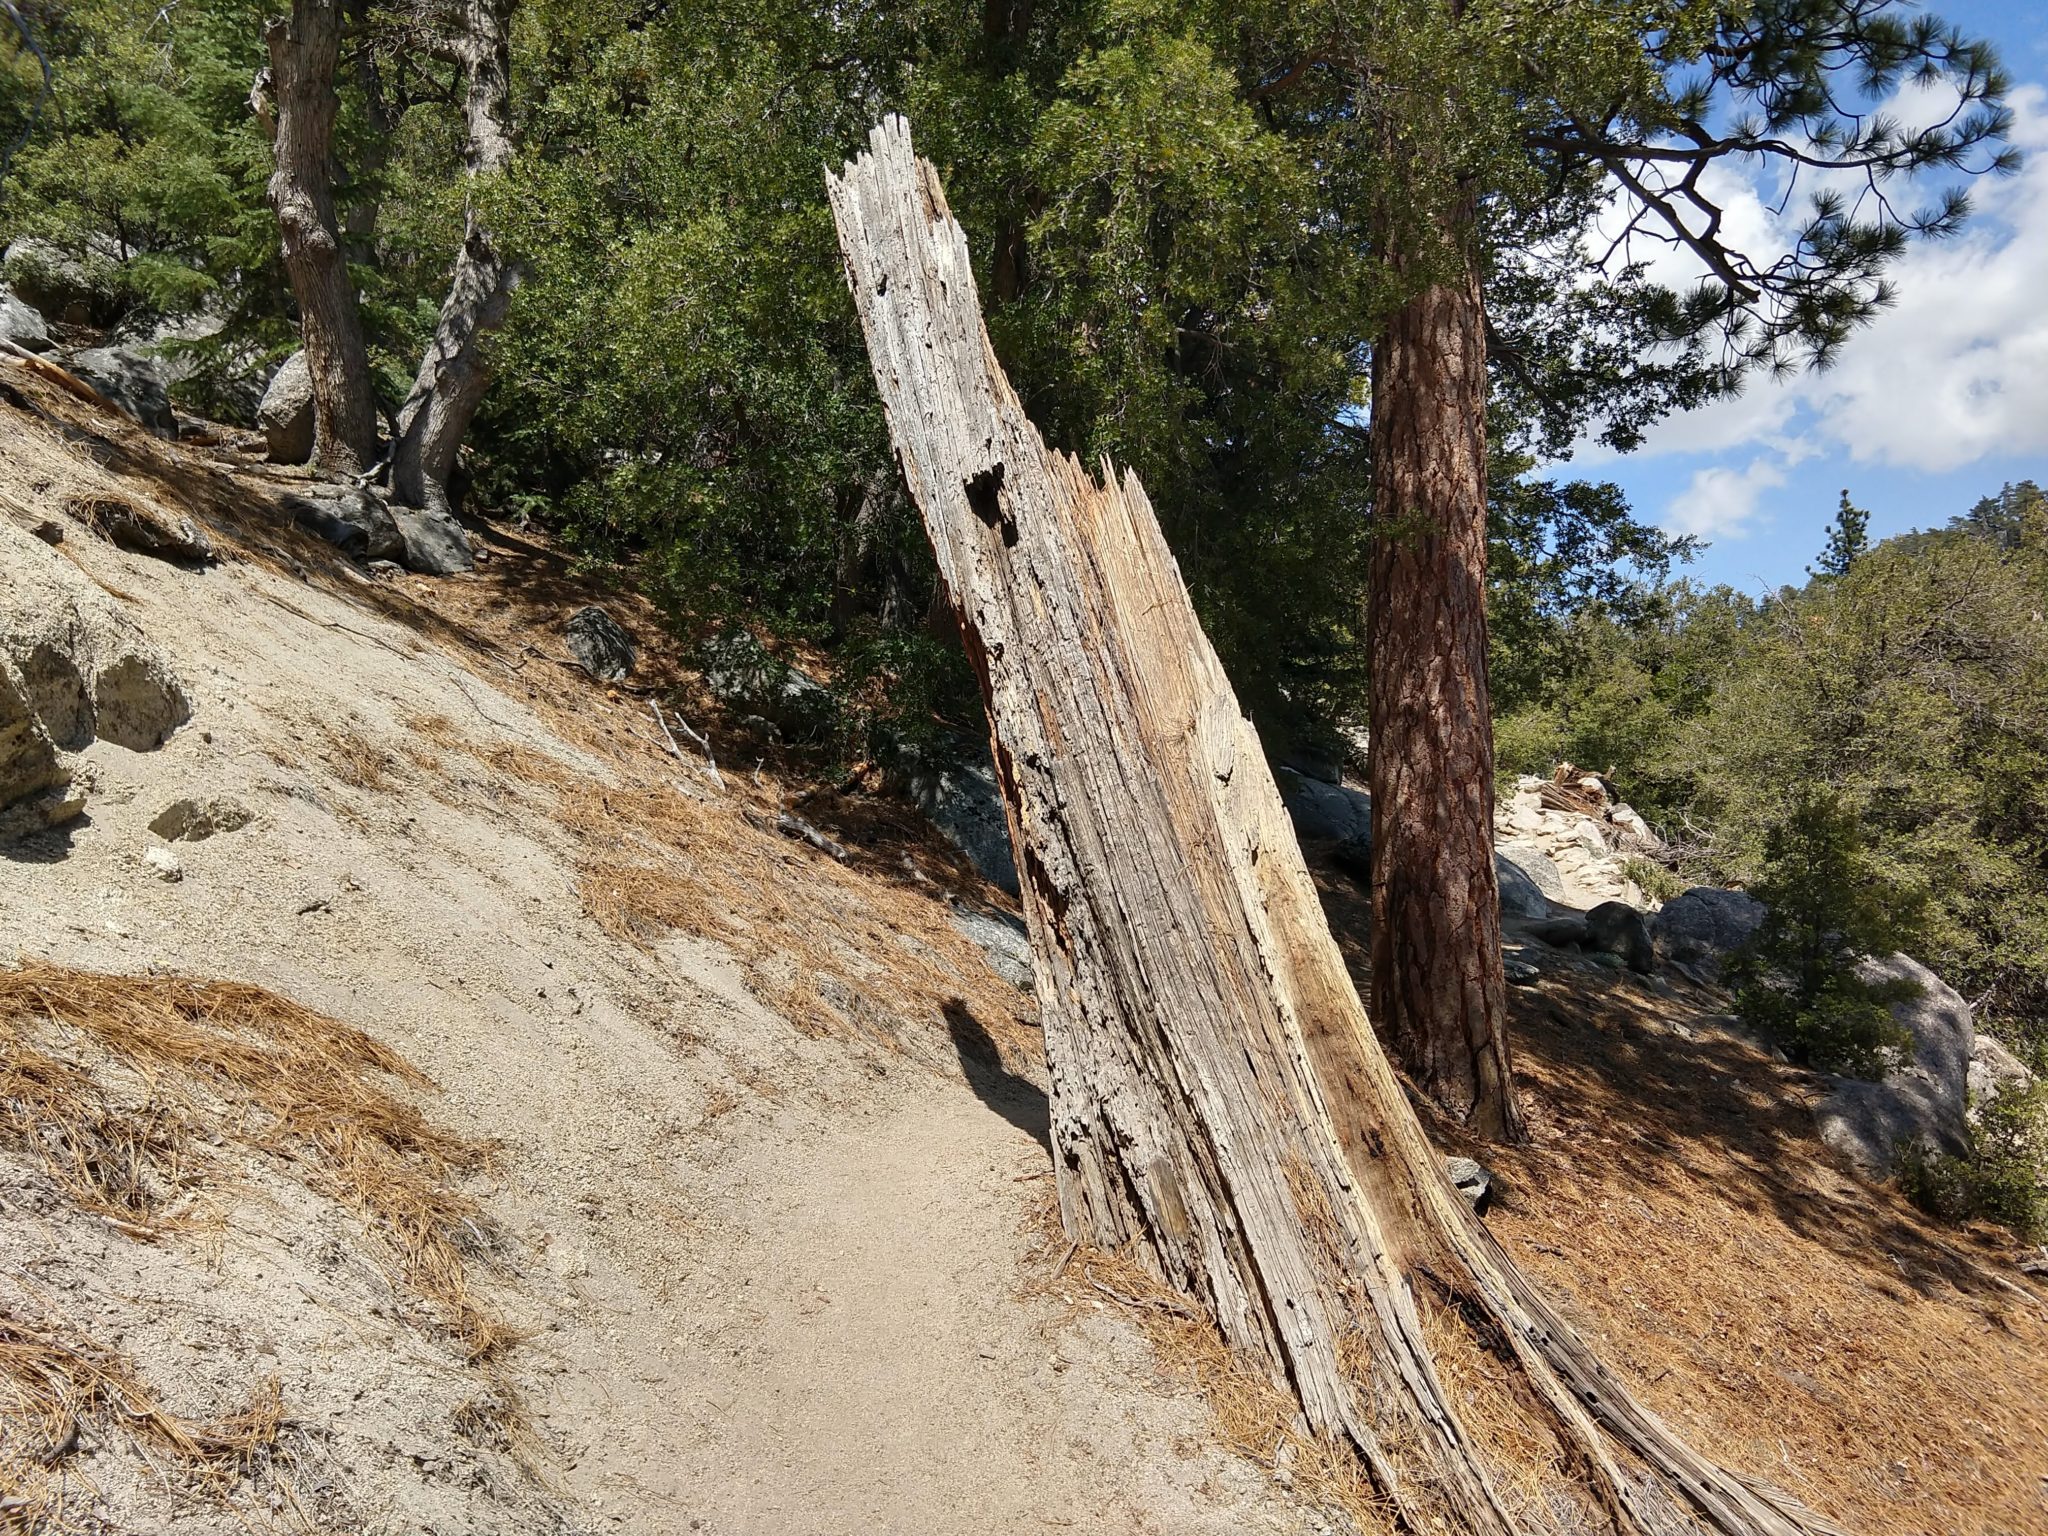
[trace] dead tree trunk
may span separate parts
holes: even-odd
[[[393,491],[405,504],[448,511],[447,485],[460,447],[491,380],[481,353],[483,338],[502,323],[521,273],[499,248],[471,193],[451,284],[414,385],[399,414],[391,468]],[[470,178],[504,172],[514,155],[510,111],[509,0],[465,0],[463,33],[454,50],[466,74],[467,174]]]
[[[1373,827],[1372,1014],[1385,1038],[1421,1089],[1483,1136],[1517,1140],[1524,1134],[1511,1072],[1493,835],[1494,776],[1485,602],[1486,543],[1485,344],[1479,280],[1469,271],[1462,280],[1433,284],[1398,308],[1374,349],[1371,434],[1375,524],[1369,578],[1370,716],[1369,774]]]
[[[275,168],[268,184],[268,198],[279,222],[284,262],[300,312],[302,340],[309,366],[315,414],[314,463],[335,475],[362,473],[377,456],[377,423],[369,366],[360,317],[338,230],[331,185],[330,154],[338,101],[335,86],[341,36],[341,16],[337,0],[293,0],[291,17],[272,20],[264,29],[275,99],[274,116],[267,108],[260,79],[251,99],[261,121],[273,128]]]
[[[1314,1432],[1354,1447],[1406,1531],[1499,1536],[1556,1529],[1801,1536],[1828,1528],[1694,1453],[1621,1389],[1507,1259],[1449,1182],[1379,1047],[1327,926],[1260,747],[1200,626],[1142,488],[1133,476],[1095,478],[1041,441],[994,358],[980,316],[966,240],[900,118],[887,119],[829,189],[845,261],[895,445],[983,686],[1035,952],[1053,1092],[1052,1129],[1063,1218],[1074,1240],[1137,1253],[1201,1306],[1240,1356],[1292,1390]],[[1516,1500],[1494,1447],[1438,1371],[1431,1336],[1482,1357],[1483,1391],[1510,1394],[1518,1428],[1551,1440],[1559,1471],[1537,1500]]]

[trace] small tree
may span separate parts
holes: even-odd
[[[1827,539],[1817,567],[1808,567],[1809,576],[1836,577],[1844,575],[1869,549],[1869,512],[1853,504],[1845,488],[1841,493],[1836,517],[1827,528]]]
[[[1861,1076],[1880,1077],[1901,1061],[1911,1045],[1910,1034],[1891,1018],[1890,1004],[1918,994],[1913,982],[1871,981],[1858,972],[1861,957],[1893,953],[1911,932],[1920,903],[1876,869],[1863,850],[1857,818],[1830,792],[1806,789],[1794,797],[1786,819],[1766,834],[1765,873],[1753,892],[1770,910],[1763,926],[1731,963],[1739,1014],[1802,1063]]]

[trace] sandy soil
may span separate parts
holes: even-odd
[[[80,1509],[96,1483],[114,1528],[208,1531],[258,1528],[409,1532],[632,1531],[637,1533],[1276,1532],[1310,1528],[1254,1466],[1216,1450],[1202,1401],[1165,1383],[1136,1332],[1106,1311],[1075,1313],[1032,1289],[1048,1182],[1035,1088],[987,1061],[966,1070],[942,1032],[918,1052],[813,1036],[764,1005],[734,957],[701,938],[622,944],[583,912],[571,839],[477,757],[496,745],[602,782],[606,772],[518,696],[336,582],[310,582],[248,558],[198,572],[119,552],[64,518],[64,484],[10,480],[13,507],[66,525],[61,551],[119,599],[176,667],[195,703],[192,722],[151,753],[95,743],[99,782],[82,820],[0,859],[0,951],[110,972],[168,971],[251,980],[375,1033],[437,1081],[436,1119],[499,1146],[495,1172],[475,1190],[507,1233],[492,1300],[532,1336],[508,1354],[499,1384],[523,1398],[533,1476],[463,1408],[491,1389],[366,1260],[349,1218],[269,1168],[209,1197],[218,1219],[194,1235],[141,1243],[42,1194],[24,1155],[0,1159],[0,1275],[133,1361],[172,1407],[201,1416],[232,1411],[267,1376],[280,1381],[289,1423],[277,1464],[227,1508],[156,1479],[118,1436],[87,1436],[68,1465]],[[240,829],[166,846],[148,824],[182,797],[228,799],[254,813]],[[175,880],[144,860],[153,846],[176,857]],[[593,709],[625,708],[586,684]]]

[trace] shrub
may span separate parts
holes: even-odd
[[[1901,1155],[1900,1182],[1917,1205],[1948,1221],[1983,1219],[2004,1226],[2025,1242],[2048,1240],[2048,1081],[2037,1081],[2024,1088],[2009,1088],[1979,1107],[1969,1130],[1969,1146],[1962,1156],[1938,1153],[1916,1145]]]
[[[1673,900],[1689,888],[1688,882],[1675,872],[1645,857],[1635,856],[1624,860],[1623,869],[1625,877],[1635,883],[1648,897],[1661,902]]]
[[[1796,1061],[1858,1076],[1883,1077],[1911,1048],[1911,1035],[1891,1018],[1890,1005],[1918,993],[1911,981],[1870,981],[1858,972],[1859,958],[1899,950],[1910,937],[1918,904],[1865,856],[1857,819],[1826,791],[1803,789],[1794,793],[1789,814],[1766,832],[1762,877],[1752,889],[1769,913],[1754,937],[1730,960],[1739,1013],[1752,1026],[1773,1039]]]

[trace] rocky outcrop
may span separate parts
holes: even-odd
[[[475,560],[468,534],[452,514],[439,508],[412,508],[393,502],[386,509],[398,530],[401,542],[400,559],[405,568],[419,574],[446,576],[469,572],[475,568]]]
[[[64,355],[64,367],[95,390],[108,402],[160,436],[176,437],[176,420],[169,401],[167,381],[156,359],[143,347],[122,345],[87,349]]]
[[[79,326],[111,323],[120,307],[112,279],[112,263],[100,257],[82,258],[46,240],[27,237],[15,240],[0,258],[0,273],[18,297],[45,318]]]
[[[1555,902],[1583,909],[1607,900],[1619,900],[1641,909],[1651,906],[1648,898],[1629,876],[1626,866],[1630,856],[1655,856],[1662,846],[1634,810],[1613,800],[1604,781],[1593,775],[1580,775],[1566,783],[1523,775],[1511,796],[1496,810],[1497,845]]]
[[[1014,897],[1021,892],[1005,813],[992,762],[985,757],[977,761],[934,763],[911,757],[904,770],[904,783],[911,797],[937,829],[963,852],[983,878]]]
[[[1965,1152],[1969,1073],[1975,1039],[1973,1016],[1966,1002],[1927,968],[1901,953],[1884,959],[1863,961],[1858,972],[1867,982],[1912,982],[1920,992],[1891,1004],[1892,1018],[1913,1037],[1912,1057],[1879,1081],[1836,1077],[1815,1112],[1823,1142],[1861,1171],[1878,1176],[1891,1172],[1903,1147],[1918,1145],[1953,1155]]]
[[[381,494],[349,484],[315,484],[280,499],[279,508],[289,522],[361,560],[396,559],[404,553],[406,543]]]
[[[75,567],[10,521],[0,519],[0,839],[18,838],[70,820],[83,810],[90,775],[77,756],[99,740],[137,751],[152,750],[191,715],[190,700],[168,663],[128,617]]]

